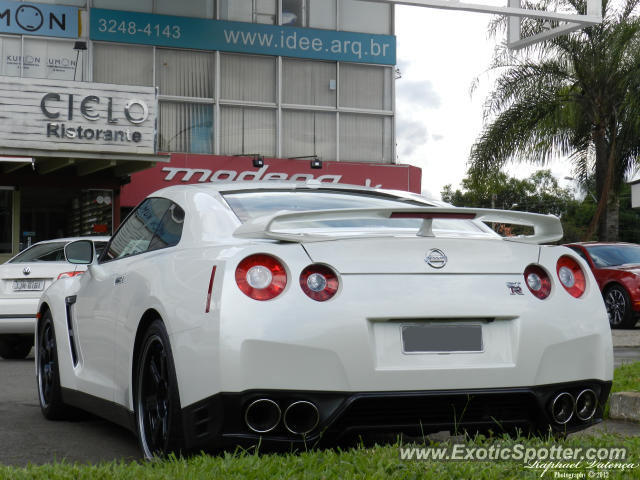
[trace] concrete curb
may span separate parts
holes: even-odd
[[[609,416],[611,419],[640,422],[640,392],[617,392],[610,395],[610,405]]]

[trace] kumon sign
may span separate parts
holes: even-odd
[[[237,157],[189,154],[172,154],[170,163],[161,165],[131,175],[131,183],[124,186],[121,191],[121,206],[135,206],[149,194],[159,189],[173,185],[196,184],[224,182],[239,182],[300,181],[314,180],[326,184],[340,183],[408,191],[421,193],[421,172],[419,168],[407,165],[399,165],[341,162],[323,162],[321,169],[313,169],[309,160],[277,159],[264,159],[264,165],[258,168],[253,166],[253,157]]]

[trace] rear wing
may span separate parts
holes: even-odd
[[[503,237],[503,240],[535,244],[549,243],[560,240],[563,236],[563,230],[559,219],[555,216],[523,212],[490,209],[445,207],[408,207],[406,208],[376,208],[303,211],[280,211],[273,215],[259,217],[248,220],[234,231],[234,236],[244,238],[272,239],[293,242],[327,241],[331,235],[319,235],[311,233],[273,230],[274,224],[281,222],[324,220],[346,220],[364,218],[379,218],[383,219],[404,218],[415,218],[423,220],[421,227],[417,232],[417,236],[434,237],[432,225],[434,219],[480,220],[478,221],[523,225],[533,227],[535,234],[509,237]],[[335,237],[342,237],[338,233]]]

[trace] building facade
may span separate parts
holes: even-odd
[[[0,85],[24,86],[14,99],[10,94],[0,98],[5,107],[24,104],[22,97],[32,84],[38,87],[30,108],[37,117],[26,139],[19,135],[18,143],[7,142],[16,124],[29,125],[29,119],[15,118],[0,133],[5,139],[0,146],[0,259],[16,253],[28,243],[54,237],[90,233],[110,233],[119,221],[121,187],[144,191],[132,173],[152,168],[169,169],[176,153],[181,161],[194,154],[202,170],[202,162],[238,157],[238,161],[281,159],[308,163],[311,157],[327,165],[335,163],[361,164],[364,185],[368,166],[395,164],[395,134],[394,69],[396,61],[393,5],[357,0],[64,0],[31,3],[0,0]],[[86,139],[87,132],[119,127],[132,133],[137,127],[120,106],[113,112],[115,97],[132,104],[134,121],[143,117],[142,105],[134,101],[154,91],[154,100],[145,100],[147,125],[154,127],[154,150],[141,150],[134,141]],[[98,116],[107,123],[98,129]]]

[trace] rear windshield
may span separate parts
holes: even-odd
[[[593,261],[596,266],[602,268],[610,266],[615,266],[627,264],[640,264],[640,246],[626,245],[603,245],[599,246],[586,247]]]
[[[376,208],[405,208],[415,206],[427,207],[435,205],[424,202],[399,197],[346,192],[342,191],[299,191],[260,191],[223,193],[224,198],[236,215],[243,223],[252,218],[273,215],[280,211],[309,211],[343,209]],[[343,220],[322,220],[308,219],[292,222],[283,222],[279,224],[283,229],[290,228],[321,229],[326,228],[361,229],[419,229],[422,224],[422,219],[390,219],[363,217]],[[433,229],[480,233],[486,232],[476,224],[467,220],[436,219],[433,223]]]
[[[20,263],[43,262],[65,262],[64,251],[65,242],[52,242],[48,243],[37,244],[27,249],[10,261],[10,263]]]

